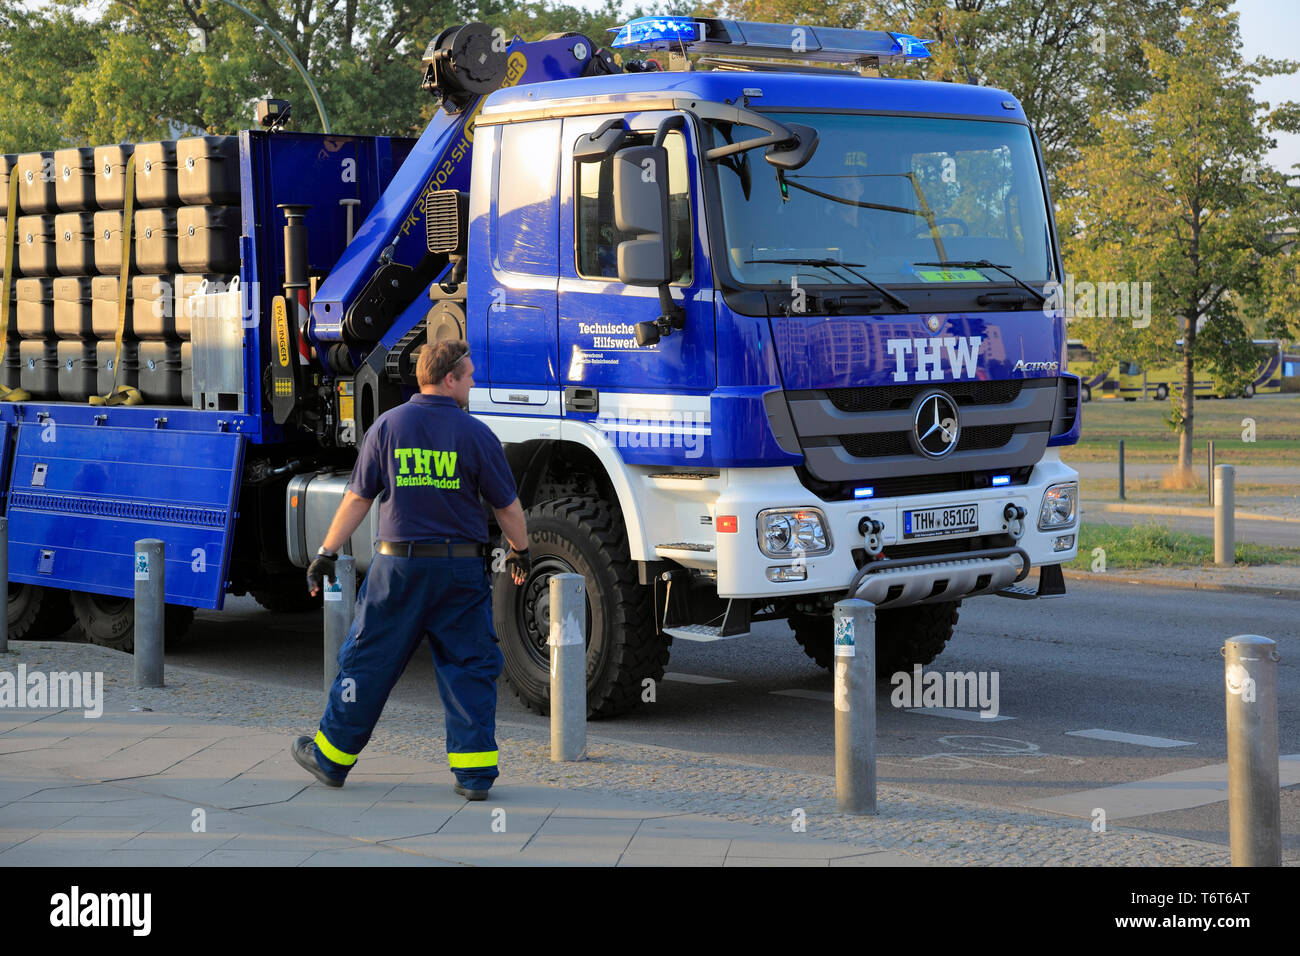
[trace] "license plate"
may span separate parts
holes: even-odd
[[[904,512],[904,538],[918,538],[954,534],[973,531],[978,529],[978,505],[970,504]]]

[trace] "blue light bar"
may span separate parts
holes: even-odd
[[[614,48],[643,47],[699,54],[720,54],[858,65],[878,65],[882,62],[928,58],[927,44],[934,42],[903,33],[728,20],[703,17],[640,17],[609,31],[616,35],[611,44]]]
[[[1011,475],[996,475],[992,477],[992,486],[1002,486],[1009,485],[1011,480]]]
[[[699,42],[704,39],[704,24],[689,17],[641,17],[630,21],[621,27],[609,31],[617,34],[610,46],[616,48],[646,46],[655,49],[673,48],[679,44]]]
[[[854,488],[854,495],[855,499],[869,498],[874,496],[874,487],[871,486]]]

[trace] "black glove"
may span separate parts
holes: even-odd
[[[526,548],[522,550],[512,548],[505,558],[506,569],[513,577],[516,571],[526,577],[531,568],[530,551]]]
[[[307,569],[307,584],[309,593],[314,594],[324,588],[324,581],[325,577],[337,580],[335,563],[338,555],[324,554],[318,553]]]

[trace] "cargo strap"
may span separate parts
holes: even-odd
[[[130,271],[133,238],[132,234],[136,156],[134,152],[127,159],[124,174],[124,202],[122,226],[122,256],[118,288],[118,315],[113,363],[113,382],[108,394],[103,396],[93,395],[88,400],[90,405],[139,405],[145,402],[139,389],[129,386],[118,386],[117,382],[121,367],[121,358],[131,280]]]
[[[11,167],[9,178],[3,276],[0,305],[0,370],[4,367],[9,341],[11,299],[13,288],[19,178]],[[0,401],[17,402],[25,401],[31,397],[30,393],[18,387],[10,387],[0,384]]]

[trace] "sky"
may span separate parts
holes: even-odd
[[[1248,60],[1261,56],[1277,59],[1300,59],[1300,0],[1236,0],[1231,7],[1239,13],[1239,24],[1242,40],[1242,55]],[[1256,100],[1275,105],[1287,99],[1300,100],[1300,73],[1268,78],[1257,85]],[[1266,162],[1278,169],[1287,170],[1300,163],[1300,134],[1277,134],[1278,146],[1267,155]],[[595,10],[604,6],[601,0],[568,0],[575,5]]]

